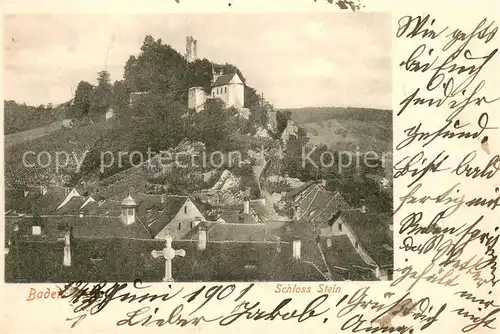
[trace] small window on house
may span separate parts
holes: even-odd
[[[178,230],[180,231],[182,228],[182,224],[180,223],[178,223]]]
[[[342,223],[339,223],[338,226],[339,231],[342,231]]]
[[[191,222],[190,225],[190,229],[193,229],[194,225],[194,222]]]
[[[224,90],[225,93],[227,93],[227,87],[225,87]]]
[[[187,214],[187,208],[188,210],[187,206],[184,206],[184,214]]]

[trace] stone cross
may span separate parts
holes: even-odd
[[[151,255],[155,258],[162,256],[165,258],[165,276],[163,279],[164,282],[173,282],[174,280],[172,276],[172,268],[171,264],[172,260],[175,256],[179,256],[184,257],[186,253],[184,249],[176,250],[172,249],[172,237],[169,235],[165,236],[166,246],[163,250],[152,250]]]

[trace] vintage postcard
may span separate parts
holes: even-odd
[[[497,272],[500,200],[499,109],[500,104],[499,9],[495,1],[479,1],[473,5],[464,1],[291,1],[287,4],[258,1],[133,1],[5,2],[3,20],[3,96],[2,185],[3,197],[2,333],[107,333],[173,330],[180,333],[287,332],[350,333],[497,333],[500,307]]]

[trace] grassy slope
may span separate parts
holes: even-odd
[[[389,110],[382,110],[358,108],[342,108],[326,107],[324,108],[310,108],[292,109],[292,119],[297,123],[305,128],[310,139],[310,143],[315,145],[324,144],[336,150],[354,150],[357,146],[361,150],[385,151],[392,146],[392,112]]]

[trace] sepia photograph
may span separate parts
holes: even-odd
[[[393,280],[393,149],[391,15],[386,12],[331,13],[179,14],[70,14],[4,15],[4,91],[5,283],[58,283],[74,281],[97,282],[316,282],[389,281]]]

